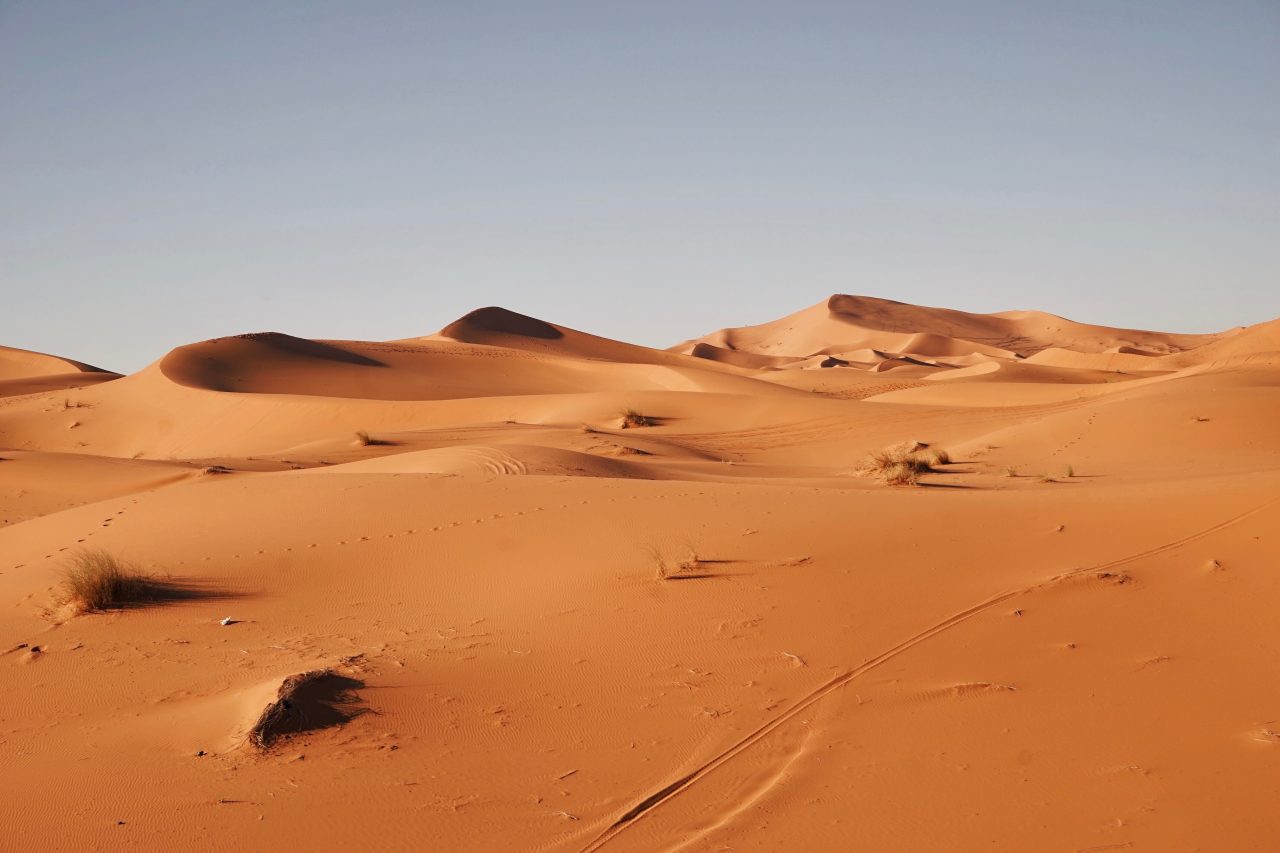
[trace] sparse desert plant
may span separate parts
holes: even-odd
[[[1074,478],[1075,474],[1074,466],[1069,464],[1065,467],[1064,476],[1067,478]]]
[[[920,442],[910,442],[874,452],[868,456],[862,470],[866,474],[890,485],[911,486],[918,485],[920,475],[934,471],[930,462],[932,455],[927,445]]]
[[[1047,474],[1043,474],[1038,477],[1038,482],[1044,484],[1053,483],[1057,482],[1051,475]]]
[[[153,578],[140,572],[135,566],[120,560],[108,552],[101,550],[82,550],[72,557],[63,574],[63,584],[67,602],[83,612],[101,611],[156,600],[163,589]]]
[[[687,556],[675,563],[669,562],[665,554],[661,548],[655,545],[646,545],[646,550],[655,569],[656,576],[659,580],[688,579],[706,576],[697,572],[703,566],[697,552],[692,544],[686,544]]]
[[[685,542],[685,550],[686,554],[685,558],[678,564],[678,568],[683,571],[690,571],[699,568],[701,564],[698,551],[695,545],[691,542]]]
[[[919,466],[908,461],[902,460],[891,464],[880,472],[880,477],[887,485],[902,486],[915,486],[919,484]]]
[[[655,425],[655,419],[642,413],[633,407],[627,407],[620,413],[621,419],[621,425],[622,429],[640,427],[645,427]]]
[[[666,579],[671,576],[672,570],[662,550],[657,545],[647,545],[646,550],[655,569],[655,574],[658,579]]]
[[[949,454],[945,449],[933,447],[929,447],[925,453],[931,465],[944,465],[951,464],[952,460]]]
[[[1010,478],[1015,478],[1019,476],[1018,472],[1016,468],[1012,466],[1009,466],[1004,469],[1004,476]]]
[[[363,430],[355,431],[355,441],[358,446],[367,446],[371,444],[373,440],[371,438],[368,432]]]

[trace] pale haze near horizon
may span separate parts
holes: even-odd
[[[0,1],[0,342],[132,372],[178,344],[261,329],[319,338],[385,339],[429,334],[469,310],[492,303],[597,334],[663,347],[720,327],[768,321],[841,291],[980,312],[1035,308],[1097,324],[1204,332],[1276,318],[1280,305],[1280,3],[1126,3],[93,3]]]

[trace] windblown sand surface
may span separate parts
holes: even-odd
[[[1033,311],[978,315],[842,295],[774,323],[719,331],[664,351],[612,341],[488,307],[430,336],[391,342],[313,341],[270,332],[189,344],[125,378],[62,358],[0,348],[0,848],[7,850],[941,851],[1280,850],[1280,629],[1280,320],[1207,336],[1087,326]],[[62,576],[70,560],[85,552],[119,558],[170,594],[86,613],[65,601]],[[862,470],[870,454],[906,442],[947,455],[912,486],[890,486]]]

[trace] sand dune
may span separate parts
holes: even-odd
[[[848,350],[866,348],[919,355],[1012,354],[1026,357],[1051,346],[1082,352],[1100,352],[1113,347],[1130,347],[1158,353],[1178,352],[1210,343],[1223,335],[1182,335],[1085,325],[1041,312],[1015,311],[983,315],[945,309],[923,307],[863,296],[835,295],[824,302],[775,321],[759,325],[724,329],[674,348],[684,353],[700,342],[731,350],[775,356],[808,356],[833,346]]]
[[[623,363],[652,364],[709,369],[714,367],[675,354],[597,336],[553,324],[498,307],[489,307],[475,310],[443,328],[436,336],[408,340],[415,341],[443,339],[569,357]]]
[[[0,349],[0,427],[0,666],[5,676],[0,794],[5,849],[606,850],[1267,850],[1280,832],[1272,803],[1280,740],[1280,699],[1266,675],[1278,655],[1274,535],[1280,502],[1280,319],[1213,335],[1165,334],[1082,324],[1035,312],[975,314],[839,295],[774,323],[725,329],[665,351],[614,341],[497,308],[478,309],[430,336],[387,342],[316,340],[269,332],[181,346],[130,377],[23,350]],[[107,555],[133,574],[114,604],[95,611],[68,599],[66,567],[83,554]],[[920,463],[913,485],[893,485],[871,457],[885,449]]]
[[[78,372],[89,373],[104,373],[102,369],[80,362],[56,356],[8,347],[0,346],[0,380],[8,380],[44,376],[61,375]]]
[[[21,395],[81,387],[115,379],[120,375],[87,364],[64,358],[15,348],[0,346],[0,397]]]

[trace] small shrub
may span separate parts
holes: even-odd
[[[674,564],[670,563],[661,549],[655,545],[648,545],[646,550],[655,569],[656,577],[660,580],[694,579],[706,576],[697,571],[703,566],[694,547],[691,544],[686,546],[688,550],[687,557]]]
[[[905,461],[899,461],[891,464],[880,473],[880,477],[887,485],[902,486],[916,486],[919,482],[919,472],[917,466]]]
[[[73,556],[64,572],[63,583],[68,602],[84,612],[100,611],[153,600],[158,597],[159,587],[152,578],[139,572],[134,566],[119,560],[108,552],[99,550],[84,550]]]
[[[355,432],[355,444],[358,446],[378,446],[392,444],[395,442],[373,438],[367,431],[362,430]]]
[[[1065,477],[1070,478],[1075,476],[1074,466],[1068,464],[1064,472]]]
[[[905,444],[877,451],[869,455],[862,469],[863,473],[876,478],[889,485],[906,486],[919,485],[920,475],[934,471],[929,460],[933,458],[934,451],[929,451],[922,442],[910,442]]]
[[[930,447],[925,454],[932,465],[946,465],[952,463],[952,459],[947,451],[943,449]]]
[[[1015,478],[1019,476],[1017,469],[1013,466],[1009,466],[1004,469],[1004,476],[1010,478]]]
[[[646,550],[655,568],[656,577],[659,579],[666,579],[670,577],[672,572],[661,549],[655,545],[648,545]]]
[[[678,569],[682,571],[691,571],[700,568],[702,562],[699,557],[697,549],[692,542],[685,542],[686,557],[678,564]]]
[[[657,422],[653,418],[642,413],[636,409],[631,407],[624,409],[621,413],[622,422],[621,427],[624,429],[629,428],[653,426]]]

